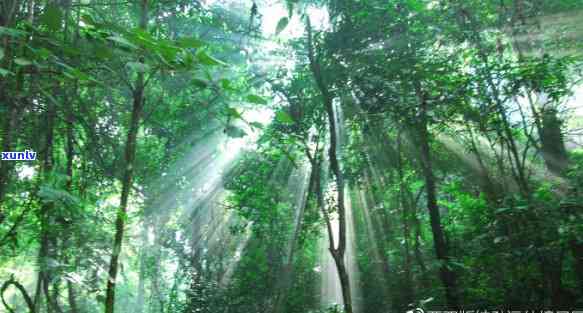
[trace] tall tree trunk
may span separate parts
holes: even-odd
[[[73,193],[73,162],[75,155],[75,141],[74,136],[75,114],[75,110],[72,99],[78,98],[78,81],[73,81],[72,97],[69,96],[66,90],[63,93],[63,100],[66,113],[66,147],[65,151],[66,159],[66,167],[65,172],[67,179],[65,188],[69,193]],[[78,256],[68,255],[66,251],[72,247],[78,247],[75,243],[71,243],[71,238],[73,234],[70,226],[78,221],[62,221],[65,237],[62,244],[65,256],[63,261],[71,268],[77,269],[79,258]],[[67,299],[71,313],[79,313],[78,309],[76,287],[74,283],[68,278],[66,282],[67,294]],[[71,13],[71,0],[63,0],[62,3],[65,9],[65,30],[63,38],[64,46],[67,44]],[[78,26],[72,43],[76,46],[78,38]],[[77,14],[77,25],[79,21],[79,14]]]
[[[120,206],[117,213],[116,222],[116,230],[111,258],[109,268],[106,293],[105,309],[105,313],[114,313],[115,293],[116,281],[118,270],[118,260],[121,252],[124,233],[125,221],[127,217],[127,213],[128,201],[133,179],[134,165],[137,141],[137,135],[140,125],[140,121],[144,104],[145,77],[143,72],[138,72],[136,81],[133,92],[133,103],[130,123],[127,136],[125,151],[125,164],[120,202]],[[146,32],[148,19],[148,0],[141,0],[141,11],[140,29]],[[144,64],[143,56],[139,61]]]
[[[14,137],[17,132],[18,122],[20,120],[21,110],[16,103],[11,103],[10,99],[7,107],[8,113],[5,118],[2,133],[2,151],[12,151],[14,144]],[[0,162],[0,225],[3,220],[2,206],[4,198],[9,181],[10,173],[13,167],[12,162]]]
[[[69,99],[65,93],[64,101],[67,112],[66,115],[66,168],[65,170],[67,178],[65,189],[68,193],[73,193],[73,160],[75,156],[74,151],[74,121],[73,106]],[[70,237],[73,236],[70,225],[76,221],[66,221],[62,218],[61,222],[65,236],[62,243],[62,248],[65,255],[63,262],[72,268],[76,268],[78,258],[77,256],[67,255],[67,250],[75,246]],[[70,280],[66,280],[66,284],[68,296],[68,301],[71,313],[77,313],[78,309],[75,286]],[[75,93],[77,89],[74,87]]]
[[[470,145],[471,151],[474,155],[478,164],[478,181],[481,189],[484,193],[489,204],[495,206],[499,198],[498,187],[491,177],[490,173],[485,163],[480,150],[479,145],[476,141],[473,129],[467,122],[465,125],[468,132],[470,136]]]
[[[397,168],[399,183],[399,200],[401,205],[402,211],[403,235],[404,241],[405,265],[405,280],[404,293],[405,297],[404,301],[408,304],[414,302],[414,291],[412,279],[411,266],[412,262],[410,250],[410,219],[412,204],[410,206],[409,198],[406,194],[410,192],[407,187],[406,184],[403,171],[402,157],[401,132],[399,131],[397,135]]]
[[[79,311],[77,301],[77,292],[74,284],[71,280],[67,280],[67,289],[68,301],[71,313],[78,313]],[[80,260],[76,257],[74,262],[72,263],[75,268],[79,267],[78,266],[78,260]]]
[[[331,169],[336,179],[337,199],[337,209],[339,226],[338,239],[338,247],[334,247],[333,241],[330,242],[330,251],[335,262],[341,285],[345,313],[353,313],[350,285],[348,274],[346,269],[344,257],[346,249],[346,216],[344,200],[345,195],[344,188],[344,179],[341,171],[337,153],[338,147],[338,127],[336,121],[333,105],[333,97],[328,88],[322,74],[320,65],[316,59],[312,43],[312,37],[310,21],[307,18],[308,44],[308,54],[310,62],[310,67],[323,100],[328,119],[330,139],[329,146],[329,157]]]
[[[23,104],[19,103],[20,100],[15,98],[23,91],[24,77],[21,69],[18,68],[14,89],[9,96],[6,91],[8,88],[8,80],[0,81],[0,104],[8,113],[3,121],[2,130],[2,144],[1,142],[2,151],[12,151],[13,147],[14,147],[23,110]],[[4,198],[6,194],[11,172],[13,168],[13,162],[2,161],[4,162],[0,162],[0,223],[1,225],[4,219],[3,207]],[[7,54],[4,58],[7,66],[9,57]]]
[[[55,222],[54,217],[51,213],[54,208],[54,202],[46,202],[41,205],[39,213],[40,227],[39,271],[38,276],[38,281],[37,298],[34,300],[40,300],[40,291],[44,294],[46,300],[47,312],[60,311],[59,307],[57,303],[57,299],[53,299],[49,291],[52,280],[52,270],[49,261],[52,257],[50,248],[54,248],[55,242],[54,234],[50,234],[52,229],[51,225]],[[42,170],[44,182],[48,182],[52,173],[54,164],[53,155],[54,132],[56,116],[56,103],[50,99],[47,104],[47,110],[45,115],[46,119],[46,127],[45,142],[43,152]]]
[[[448,249],[443,231],[439,209],[437,202],[437,194],[434,173],[433,173],[431,152],[427,118],[427,102],[424,96],[419,83],[417,82],[415,87],[420,104],[420,119],[417,126],[418,138],[419,142],[422,168],[424,178],[427,201],[427,207],[429,214],[432,233],[433,235],[434,247],[437,259],[441,262],[440,271],[440,277],[445,289],[445,297],[449,308],[456,309],[459,307],[459,302],[457,290],[457,283],[455,274],[448,266],[449,258]]]
[[[16,77],[12,86],[9,79],[0,79],[0,104],[8,113],[5,120],[2,121],[2,151],[12,151],[24,109],[24,103],[19,103],[23,100],[17,98],[22,94],[25,81],[22,68],[16,68]],[[14,71],[13,62],[14,57],[21,56],[26,54],[25,45],[30,39],[30,37],[21,38],[19,42],[11,42],[10,36],[4,36],[0,35],[0,45],[4,51],[4,57],[0,65],[3,68]],[[16,17],[21,4],[21,0],[4,0],[0,5],[0,26],[9,28],[13,27],[17,24]],[[13,166],[13,162],[0,162],[0,225],[4,221],[5,217],[2,206],[8,184]],[[34,24],[33,15],[34,0],[28,0],[28,20],[32,26]]]
[[[421,276],[423,281],[422,286],[429,287],[430,280],[428,276],[428,271],[423,258],[423,254],[421,250],[421,243],[422,237],[421,228],[421,224],[419,220],[416,215],[417,213],[417,207],[414,207],[413,218],[413,222],[415,229],[415,233],[414,238],[415,238],[413,247],[414,251],[415,259],[421,271]]]

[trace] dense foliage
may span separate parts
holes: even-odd
[[[0,161],[0,312],[211,313],[403,312],[413,309],[583,309],[583,155],[581,135],[582,2],[577,0],[288,0],[274,1],[134,0],[3,0],[0,4],[0,143],[2,152],[36,152],[35,161]]]

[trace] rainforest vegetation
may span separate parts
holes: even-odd
[[[0,5],[0,233],[0,313],[376,313],[442,310],[583,310],[583,0],[1,0]],[[9,160],[15,153],[20,152],[31,160]]]

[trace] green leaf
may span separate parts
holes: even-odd
[[[51,51],[48,50],[44,48],[41,48],[34,52],[40,59],[44,60],[48,59],[48,57],[52,55]]]
[[[96,24],[92,16],[87,14],[82,14],[80,18],[85,24],[90,25],[94,25]]]
[[[231,81],[227,79],[221,79],[220,82],[222,88],[226,90],[232,91],[236,91],[236,90],[232,85]]]
[[[278,111],[275,116],[276,120],[284,124],[293,124],[294,122],[294,121],[290,115],[285,112],[282,111]]]
[[[150,66],[146,64],[139,62],[129,62],[125,65],[127,66],[131,69],[138,72],[142,73],[146,72],[150,70]]]
[[[63,17],[63,13],[59,7],[55,5],[50,5],[46,7],[44,12],[40,17],[40,23],[46,26],[50,31],[56,31],[60,30]]]
[[[407,0],[407,3],[410,8],[415,11],[419,11],[423,10],[424,6],[422,2],[418,0]]]
[[[1,47],[0,49],[0,60],[3,59],[4,55],[4,51]]]
[[[8,75],[14,75],[14,73],[10,71],[6,70],[2,68],[0,68],[0,76],[5,77]]]
[[[0,26],[0,35],[3,35],[12,37],[17,38],[15,37],[20,37],[26,34],[26,32],[25,32],[11,28],[4,27]]]
[[[229,107],[228,109],[227,107],[227,114],[231,117],[237,119],[243,118],[242,117],[241,113],[234,108]]]
[[[108,37],[107,39],[123,45],[129,47],[133,49],[138,49],[138,47],[130,42],[126,39],[118,36],[110,36],[112,37]]]
[[[86,82],[99,83],[96,79],[89,75],[76,68],[75,68],[67,66],[66,65],[67,71],[63,72],[65,76],[66,76],[71,79],[76,79],[82,82]]]
[[[159,42],[157,43],[157,47],[152,50],[155,51],[159,52],[163,56],[166,61],[171,62],[175,61],[178,54],[181,51],[179,47],[175,46],[173,42],[167,41],[163,41],[165,42]],[[185,56],[187,57],[192,56],[189,54]],[[186,63],[190,63],[190,61],[186,62],[185,60]]]
[[[77,69],[74,68],[69,72],[68,73],[73,76],[72,77],[80,80],[81,81],[86,81],[90,79],[89,75],[86,74]]]
[[[17,65],[23,66],[27,66],[32,64],[33,63],[29,60],[22,58],[15,58],[14,61]]]
[[[256,95],[251,94],[246,97],[247,102],[253,103],[256,104],[264,104],[264,105],[268,103],[265,99],[261,97]]]
[[[251,125],[249,126],[259,129],[263,129],[264,126],[262,126],[264,125],[258,122],[252,122],[248,124]]]
[[[59,201],[63,203],[70,204],[77,204],[81,201],[77,197],[69,193],[68,191],[60,189],[56,189],[49,186],[41,186],[38,194],[41,199],[45,202],[55,202]]]
[[[78,49],[74,47],[70,46],[62,46],[61,48],[63,51],[64,52],[70,56],[79,56],[81,53],[82,52]]]
[[[212,66],[225,65],[227,64],[209,55],[205,52],[201,50],[196,53],[197,58],[200,63],[208,66]]]
[[[289,22],[289,18],[287,17],[282,17],[278,22],[276,27],[276,31],[275,34],[278,35],[286,28]]]
[[[247,133],[243,130],[241,128],[234,126],[230,125],[225,128],[225,132],[229,137],[234,138],[241,138],[247,135]]]
[[[106,59],[110,59],[113,55],[112,50],[105,46],[101,44],[98,44],[94,46],[93,53],[96,57],[97,58],[102,60]]]
[[[511,210],[511,208],[499,208],[494,212],[499,213],[503,213]]]
[[[177,40],[176,45],[182,48],[198,48],[202,46],[203,46],[203,42],[195,38],[189,37],[185,37]]]
[[[192,81],[194,85],[200,88],[207,88],[209,84],[209,82],[203,79],[199,78],[193,78]]]

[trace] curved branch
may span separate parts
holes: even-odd
[[[0,289],[0,297],[4,306],[8,311],[10,313],[16,312],[9,306],[4,297],[4,293],[9,286],[12,285],[20,291],[29,309],[29,313],[36,313],[34,305],[32,300],[23,285],[14,279],[13,274],[2,286]]]

